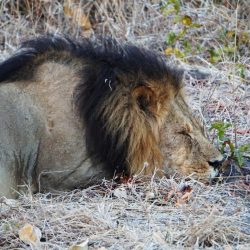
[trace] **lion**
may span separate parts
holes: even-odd
[[[202,126],[194,117],[186,102],[183,87],[183,70],[167,64],[164,56],[129,43],[121,44],[114,39],[106,38],[99,40],[84,39],[77,41],[65,36],[47,35],[24,42],[14,55],[0,64],[0,196],[14,197],[28,186],[32,192],[48,192],[66,190],[88,186],[121,173],[131,176],[142,174],[147,175],[155,174],[159,176],[191,176],[205,182],[216,177],[223,159],[222,154],[207,140]]]

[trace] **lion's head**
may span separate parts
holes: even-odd
[[[186,176],[191,174],[195,177],[205,181],[218,175],[219,168],[223,160],[223,158],[219,151],[209,141],[206,137],[204,129],[200,122],[193,116],[190,109],[185,101],[182,91],[180,91],[174,98],[172,103],[170,104],[171,108],[169,113],[167,115],[164,123],[161,129],[161,136],[160,143],[162,152],[164,159],[164,170],[167,175],[177,174]]]
[[[218,173],[218,168],[223,158],[219,151],[211,144],[205,136],[202,126],[194,117],[184,98],[182,81],[183,71],[179,69],[175,69],[167,65],[163,57],[147,50],[131,45],[119,45],[112,40],[105,40],[101,46],[89,49],[94,54],[88,53],[88,62],[83,71],[83,82],[79,84],[75,92],[76,103],[87,129],[87,143],[89,151],[98,160],[105,163],[108,168],[112,168],[118,172],[125,171],[129,174],[136,174],[140,173],[151,174],[157,169],[169,176],[174,174],[183,175],[193,174],[197,178],[204,180],[215,177]]]

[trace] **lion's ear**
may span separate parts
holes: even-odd
[[[139,108],[147,114],[155,115],[157,112],[157,97],[155,92],[150,87],[146,86],[138,86],[132,90],[132,95],[136,102]]]

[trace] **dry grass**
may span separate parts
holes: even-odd
[[[71,245],[82,242],[89,238],[90,249],[96,249],[101,246],[110,249],[179,249],[185,247],[193,247],[197,248],[210,247],[222,249],[229,245],[239,247],[236,249],[246,249],[250,241],[250,230],[249,226],[250,214],[248,210],[250,202],[247,190],[243,191],[245,186],[224,184],[213,187],[204,185],[194,181],[185,181],[164,178],[133,182],[119,185],[108,182],[81,191],[77,190],[70,193],[61,193],[57,195],[45,194],[40,194],[33,196],[23,196],[17,201],[11,204],[10,200],[2,200],[1,231],[0,245],[5,249],[28,247],[18,239],[18,230],[26,223],[30,223],[41,229],[43,238],[42,249],[66,249]]]
[[[32,249],[18,238],[18,230],[27,222],[38,227],[42,232],[42,249],[66,249],[71,245],[88,239],[91,250],[102,246],[111,249],[181,249],[186,248],[196,249],[206,247],[221,249],[248,249],[250,242],[250,211],[249,186],[246,182],[238,181],[233,184],[224,184],[213,186],[207,186],[197,182],[162,178],[139,181],[119,185],[108,182],[83,190],[76,190],[70,193],[50,194],[39,194],[32,196],[23,196],[17,201],[2,199],[0,203],[0,249]],[[235,43],[241,38],[237,34],[250,34],[250,24],[248,18],[250,13],[248,0],[233,1],[191,0],[183,0],[179,16],[186,15],[192,17],[193,22],[201,24],[201,28],[189,30],[189,38],[194,45],[201,44],[204,49],[195,53],[186,53],[182,59],[172,55],[167,59],[183,66],[187,71],[185,83],[193,110],[200,116],[208,128],[214,120],[222,120],[230,122],[235,125],[227,134],[238,146],[250,142],[250,56],[249,41],[244,43],[230,54],[222,53],[219,62],[210,63],[208,48],[220,49],[224,46],[220,37],[224,30],[234,31]],[[0,61],[5,58],[16,49],[17,44],[30,37],[49,32],[56,32],[69,34],[74,37],[85,36],[92,36],[96,34],[113,35],[122,41],[128,40],[163,52],[166,48],[165,38],[169,31],[178,31],[182,29],[181,23],[174,23],[174,14],[164,15],[162,7],[157,0],[125,1],[119,0],[71,1],[71,5],[64,4],[70,1],[26,0],[19,1],[1,0],[0,5]],[[80,4],[83,13],[71,14],[79,8]],[[238,69],[244,66],[244,78]],[[182,50],[182,43],[177,41],[176,46]]]

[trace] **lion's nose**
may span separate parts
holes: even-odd
[[[222,166],[222,162],[223,163],[225,159],[223,157],[222,160],[220,160],[208,161],[209,165],[211,165],[211,166],[215,168],[213,169],[217,169]]]

